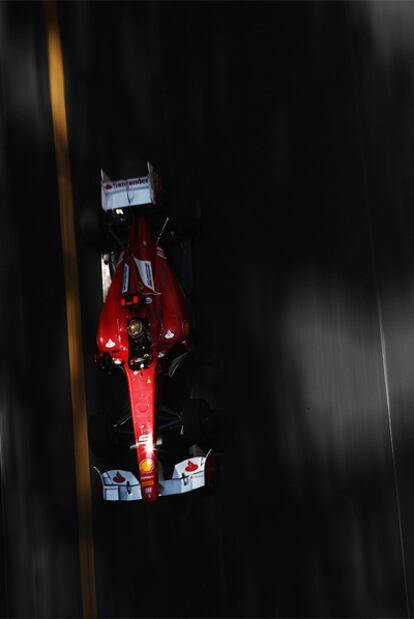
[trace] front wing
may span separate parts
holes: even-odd
[[[207,482],[207,477],[206,464],[211,452],[210,450],[206,455],[193,457],[176,464],[171,479],[159,479],[159,489],[158,496],[165,496],[177,494],[183,494],[206,486]],[[103,492],[103,499],[107,501],[132,501],[142,499],[142,494],[146,489],[141,484],[134,474],[128,471],[120,470],[110,470],[102,473],[95,467],[94,467],[101,480]]]

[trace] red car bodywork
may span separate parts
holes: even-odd
[[[142,496],[145,501],[155,501],[158,496],[158,469],[156,452],[154,448],[156,439],[156,421],[157,389],[161,374],[162,357],[175,343],[180,342],[186,346],[189,327],[184,297],[163,251],[152,239],[150,228],[145,216],[136,216],[131,226],[128,243],[118,262],[99,321],[97,335],[98,359],[108,354],[114,363],[123,367],[127,377]],[[134,365],[134,343],[128,332],[128,323],[138,317],[146,326],[149,345],[145,355],[145,364]]]

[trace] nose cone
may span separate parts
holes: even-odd
[[[142,496],[144,501],[147,502],[154,502],[157,500],[158,496],[158,485],[155,481],[154,484],[150,486],[147,486],[142,489]]]

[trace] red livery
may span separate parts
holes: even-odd
[[[98,325],[97,342],[100,353],[109,355],[115,364],[123,364],[128,381],[132,419],[137,451],[138,465],[141,482],[145,480],[143,499],[153,502],[158,496],[157,458],[154,450],[155,438],[155,408],[158,362],[177,340],[186,343],[189,326],[183,296],[162,249],[153,242],[146,219],[142,216],[137,218],[131,226],[128,244],[118,263]]]
[[[129,500],[142,499],[147,502],[153,502],[160,496],[187,492],[206,485],[205,466],[208,454],[193,449],[192,457],[176,464],[171,479],[165,479],[163,468],[157,457],[157,445],[163,443],[162,430],[167,428],[169,437],[175,429],[181,436],[193,408],[200,417],[200,400],[189,400],[178,412],[160,403],[161,383],[167,375],[171,378],[189,350],[189,321],[187,303],[159,240],[169,218],[165,220],[163,228],[156,241],[148,220],[148,212],[159,192],[159,180],[149,164],[149,176],[136,179],[113,182],[103,173],[101,186],[103,210],[111,217],[124,216],[124,209],[129,209],[127,240],[121,253],[116,252],[117,261],[98,324],[96,361],[105,367],[117,367],[124,371],[127,380],[130,404],[130,417],[112,425],[115,430],[128,421],[132,421],[131,430],[134,441],[129,447],[137,451],[137,477],[131,472],[116,469],[102,473],[96,468],[101,478],[105,500]],[[168,423],[157,423],[160,410],[169,417]]]

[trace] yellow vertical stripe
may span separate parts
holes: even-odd
[[[78,511],[81,589],[83,612],[84,618],[93,618],[97,617],[91,501],[90,471],[87,433],[87,419],[84,374],[78,276],[73,203],[68,141],[62,53],[57,14],[56,1],[47,0],[44,2],[47,28],[50,96],[56,158],[65,285],[70,376],[73,415],[75,462]]]

